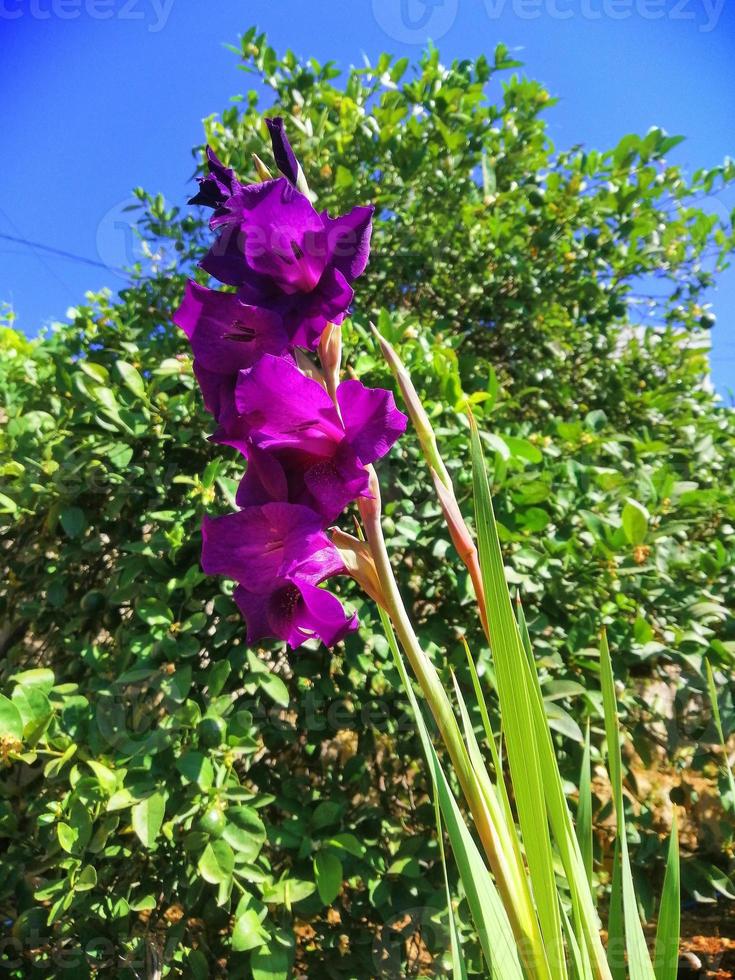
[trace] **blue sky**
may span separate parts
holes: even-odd
[[[74,262],[1,239],[0,299],[13,303],[19,328],[33,334],[46,321],[60,317],[90,289],[124,285],[113,268],[125,262],[128,249],[123,208],[136,184],[162,193],[169,201],[183,203],[190,192],[194,163],[190,151],[201,139],[201,119],[224,108],[230,97],[245,90],[249,78],[236,69],[236,57],[223,46],[254,23],[268,32],[272,45],[348,66],[386,50],[415,57],[429,36],[437,42],[444,59],[490,53],[499,40],[518,52],[527,73],[543,81],[561,101],[548,114],[551,136],[559,147],[581,142],[591,148],[606,149],[627,131],[645,132],[653,124],[687,137],[672,158],[688,168],[713,165],[735,150],[735,4],[728,0],[317,0],[85,0],[0,0],[0,129],[5,158],[0,193],[0,233],[37,242],[102,263],[102,267]],[[713,377],[720,392],[735,386],[735,269],[727,271],[711,300],[719,321],[714,331]]]

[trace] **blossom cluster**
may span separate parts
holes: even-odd
[[[367,466],[386,453],[406,427],[406,418],[396,407],[392,394],[351,379],[331,387],[309,353],[345,319],[354,294],[352,283],[364,272],[369,255],[373,207],[357,207],[337,218],[315,211],[280,118],[266,120],[280,177],[246,185],[207,148],[208,175],[199,179],[199,192],[190,202],[212,208],[210,226],[217,236],[200,267],[231,290],[212,289],[190,280],[173,321],[186,333],[192,347],[194,371],[207,409],[217,422],[212,441],[237,448],[248,464],[237,493],[238,512],[203,519],[202,568],[209,574],[222,574],[238,582],[233,596],[246,620],[248,643],[275,636],[295,648],[314,636],[331,646],[356,627],[357,621],[321,583],[331,576],[345,571],[343,560],[326,531],[350,502],[370,494]]]

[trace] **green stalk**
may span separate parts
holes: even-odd
[[[453,484],[438,447],[435,433],[408,371],[394,348],[371,323],[370,328],[399,387],[407,410],[419,441],[422,453],[428,466],[452,541],[470,576],[478,605],[482,626],[489,644],[491,640],[479,560],[474,540],[465,522],[455,495]]]
[[[402,361],[392,346],[377,329],[374,324],[370,322],[370,328],[399,387],[421,446],[422,452],[428,464],[437,474],[443,485],[450,490],[452,486],[451,479],[439,452],[435,434],[422,403],[417,394],[410,376]]]
[[[534,909],[514,887],[515,878],[499,843],[484,796],[467,751],[449,699],[433,664],[419,644],[396,582],[384,538],[380,518],[380,488],[374,469],[369,466],[371,498],[360,498],[360,509],[367,541],[370,547],[389,616],[438,727],[470,810],[518,944],[519,953],[530,977],[549,980],[550,974],[542,937]]]

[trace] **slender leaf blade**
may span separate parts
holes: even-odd
[[[600,645],[601,679],[606,733],[608,745],[608,762],[617,818],[617,839],[619,843],[621,883],[625,942],[630,980],[654,980],[655,976],[638,912],[626,836],[622,784],[622,763],[618,715],[611,660],[606,635],[603,631]]]
[[[532,656],[530,638],[522,606],[518,601],[517,608],[519,628],[529,668],[528,677],[530,693],[534,699],[534,719],[542,766],[542,771],[549,815],[554,837],[566,874],[572,901],[573,921],[579,935],[584,937],[584,949],[594,967],[595,976],[608,979],[610,975],[607,958],[600,936],[600,923],[594,904],[594,900],[585,871],[582,856],[566,798],[547,719],[545,707],[535,662]]]
[[[592,816],[591,770],[590,749],[590,728],[589,720],[586,726],[584,748],[579,781],[579,798],[577,812],[576,831],[583,863],[591,891],[593,886],[592,874],[593,870],[593,839]]]
[[[655,980],[676,980],[678,972],[680,929],[680,874],[677,815],[674,810],[668,854],[657,929],[654,962]]]
[[[455,980],[467,980],[467,970],[457,924],[450,888],[445,850],[444,846],[441,813],[436,786],[434,786],[434,803],[435,819],[447,901],[448,917],[450,937],[450,951],[452,963],[452,974]]]
[[[420,707],[412,686],[389,619],[379,606],[380,618],[417,724],[417,728],[437,792],[437,796],[472,917],[491,976],[500,980],[524,980],[513,931],[493,880],[465,823],[433,745]]]
[[[717,692],[712,668],[709,660],[705,658],[705,662],[708,691],[712,709],[713,717],[719,738],[724,760],[724,766],[729,784],[730,806],[735,807],[735,779],[732,768],[729,764],[726,743],[720,715]]]
[[[517,803],[518,815],[547,956],[553,978],[564,978],[567,974],[551,844],[539,754],[526,675],[528,668],[508,589],[481,444],[474,419],[470,415],[474,497],[480,563],[492,640],[492,648],[512,782]]]

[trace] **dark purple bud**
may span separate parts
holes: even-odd
[[[265,118],[271,139],[273,155],[279,170],[293,185],[297,186],[299,171],[299,165],[286,135],[283,117]]]

